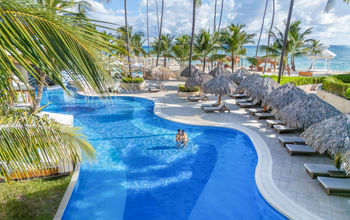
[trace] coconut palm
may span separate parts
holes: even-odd
[[[147,43],[148,47],[147,54],[150,54],[150,46],[149,31],[149,0],[147,0],[146,3],[147,6],[146,7],[147,20],[146,18],[147,22],[147,41],[148,45]]]
[[[275,0],[272,0],[272,15],[270,27],[268,34],[267,47],[271,46],[270,45],[271,34],[270,36],[270,34],[272,30],[274,24],[275,12],[275,7],[276,5]],[[267,50],[266,53],[265,57],[267,58],[269,54]],[[266,68],[266,64],[268,63],[265,63],[264,70],[265,72]]]
[[[325,46],[324,44],[320,43],[320,40],[310,39],[305,41],[307,44],[305,46],[307,53],[311,55],[316,56],[321,54],[323,49]]]
[[[202,3],[202,0],[193,0],[193,9],[192,13],[193,11],[192,18],[192,25],[191,40],[190,47],[189,64],[189,72],[191,76],[192,61],[192,57],[193,47],[195,31],[195,24],[196,12],[196,8],[197,4],[199,7]]]
[[[258,55],[258,52],[260,44],[261,36],[263,31],[265,19],[267,7],[268,5],[268,0],[266,0],[265,3],[265,7],[263,15],[262,23],[259,36],[256,49],[256,53],[255,57],[259,56]]]
[[[119,51],[122,52],[122,55],[127,55],[127,48],[126,48],[127,36],[129,36],[129,50],[130,54],[133,54],[138,57],[141,55],[145,56],[146,55],[146,51],[142,47],[145,41],[144,39],[143,41],[144,34],[143,32],[139,32],[133,33],[133,28],[131,27],[128,28],[128,35],[126,31],[127,27],[123,26],[119,28],[118,27],[116,35],[113,35],[118,41],[119,42],[124,44],[120,45],[121,48],[125,49],[124,51]]]
[[[334,6],[336,2],[336,0],[328,0],[324,10],[325,13],[328,13]],[[348,4],[350,4],[350,0],[344,0],[342,1]]]
[[[221,8],[219,22],[218,28],[218,32],[220,32],[221,23],[222,19],[223,9],[224,4],[224,0],[222,0],[221,4]]]
[[[166,67],[167,62],[167,58],[173,57],[172,52],[172,45],[174,37],[169,34],[167,34],[161,36],[161,42],[158,41],[158,39],[154,39],[154,41],[152,44],[152,46],[156,52],[160,54],[158,55],[164,58],[164,67]]]
[[[231,64],[232,72],[234,72],[235,60],[236,55],[238,55],[241,51],[241,49],[246,42],[245,40],[243,43],[244,38],[246,40],[250,37],[247,38],[247,36],[255,36],[253,35],[247,35],[246,31],[242,29],[246,26],[241,24],[234,25],[236,24],[230,24],[230,25],[223,29],[222,28],[220,39],[223,50],[231,55],[232,60],[231,58],[232,63]]]
[[[159,30],[158,40],[157,53],[156,65],[157,67],[159,63],[159,59],[161,44],[160,46],[162,34],[163,15],[164,7],[164,0],[162,0],[161,15]],[[165,62],[165,67],[166,65],[166,60]]]
[[[179,35],[175,38],[175,42],[171,50],[174,56],[180,63],[180,69],[183,70],[185,62],[188,60],[190,49],[190,36],[185,34],[186,35]]]
[[[214,8],[214,12],[213,27],[213,33],[217,32],[216,31],[216,20],[217,14],[216,16],[217,8],[217,0],[215,0]]]
[[[195,57],[200,60],[203,64],[203,71],[207,70],[206,69],[206,64],[208,60],[212,57],[213,53],[213,52],[217,51],[220,47],[218,39],[217,34],[215,34],[211,35],[209,31],[210,30],[206,31],[202,29],[195,37],[194,46]]]
[[[0,110],[0,175],[7,181],[11,178],[16,178],[16,174],[28,177],[30,172],[40,172],[40,170],[47,169],[47,160],[57,164],[58,161],[69,161],[78,162],[84,159],[94,159],[94,150],[84,139],[77,129],[64,126],[46,118],[40,118],[31,112],[13,110],[8,104],[12,102],[15,92],[9,79],[17,78],[24,83],[25,79],[13,62],[18,64],[41,83],[44,83],[43,78],[48,77],[57,84],[66,89],[62,81],[61,71],[67,72],[72,79],[80,87],[87,85],[96,92],[105,93],[110,85],[111,78],[101,64],[99,57],[103,54],[110,54],[119,49],[110,42],[114,38],[108,38],[103,34],[95,30],[88,21],[84,21],[87,25],[76,24],[76,17],[62,13],[59,9],[46,7],[32,2],[21,3],[16,1],[1,1],[0,16],[2,27],[0,31],[2,41],[0,45],[1,57],[0,55],[1,69],[0,101],[1,105]]]
[[[131,69],[130,51],[129,44],[129,32],[128,28],[129,29],[127,17],[127,0],[124,0],[124,11],[125,17],[126,37],[126,46],[128,62],[128,69],[129,77],[132,78]]]

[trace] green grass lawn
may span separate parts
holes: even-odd
[[[63,177],[46,179],[38,179],[15,182],[11,182],[10,184],[0,183],[0,219],[4,220],[7,219],[52,219],[54,216],[57,210],[61,200],[71,179],[71,175]]]

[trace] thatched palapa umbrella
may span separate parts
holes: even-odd
[[[262,79],[264,80],[259,80],[256,84],[248,89],[247,92],[253,98],[260,100],[264,100],[267,95],[275,89],[279,88],[280,86],[277,82],[272,79],[268,77],[264,78]]]
[[[304,98],[298,99],[283,108],[276,114],[276,118],[287,124],[288,126],[299,129],[305,129],[309,127],[314,124],[335,116],[342,114],[337,109],[320,98],[316,94],[311,94]]]
[[[271,108],[275,109],[280,110],[291,103],[300,98],[306,98],[307,94],[301,89],[290,83],[286,83],[280,87],[275,89],[268,94],[262,102],[262,105],[268,107],[266,108]]]
[[[327,119],[319,123],[313,124],[301,134],[307,144],[312,147],[317,151],[321,153],[327,153],[335,157],[338,153],[343,154],[348,150],[350,150],[350,141],[349,137],[350,133],[350,117],[343,114]]]
[[[260,81],[264,80],[264,78],[258,75],[252,75],[245,77],[240,83],[238,89],[238,91],[243,92],[243,91],[248,92],[248,90],[254,86],[254,85]]]
[[[151,79],[157,79],[159,82],[160,85],[160,81],[164,80],[168,80],[175,75],[174,74],[174,73],[163,66],[160,66],[153,68],[151,72],[149,74]]]
[[[189,70],[189,66],[185,68],[180,74],[181,77],[190,77]],[[191,75],[197,70],[199,69],[197,68],[196,68],[193,64],[191,67]]]
[[[239,85],[244,78],[248,76],[254,74],[250,72],[243,67],[244,68],[241,68],[236,71],[232,74],[230,75],[230,79],[235,82],[235,83]]]
[[[209,72],[209,76],[210,75],[214,77],[216,77],[223,74],[224,75],[228,76],[232,73],[231,72],[227,70],[221,65],[219,65]]]
[[[195,88],[193,87],[197,86],[201,88],[200,93],[202,93],[202,88],[204,83],[205,83],[214,77],[201,71],[197,69],[198,70],[194,71],[190,78],[187,79],[186,84],[185,83],[186,88]]]
[[[230,95],[236,92],[237,90],[237,86],[234,82],[229,79],[227,75],[223,74],[216,76],[207,82],[203,84],[203,90],[205,93],[214,94],[219,96],[218,103],[219,105],[221,101],[221,96],[226,95]]]

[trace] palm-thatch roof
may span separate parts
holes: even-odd
[[[248,94],[252,97],[259,100],[264,100],[267,95],[275,89],[279,88],[280,86],[277,82],[272,79],[268,77],[267,77],[262,80],[257,81],[254,86],[248,88],[247,90],[247,94]]]
[[[147,78],[150,79],[165,80],[169,80],[169,79],[174,77],[175,75],[174,73],[163,66],[162,67],[161,65],[154,68],[147,74]]]
[[[349,150],[343,155],[342,160],[345,164],[346,164],[344,168],[345,168],[347,174],[350,175],[350,150]]]
[[[190,76],[189,71],[189,66],[187,66],[180,74],[181,77],[188,77]],[[193,65],[191,65],[191,76],[192,74],[192,73],[196,71],[197,70],[199,69]]]
[[[301,89],[297,87],[291,83],[286,83],[280,87],[275,89],[268,94],[265,98],[262,103],[262,105],[266,106],[269,108],[273,108],[279,110],[283,108],[299,98],[306,98],[307,94]]]
[[[186,83],[186,87],[188,88],[192,88],[196,86],[202,87],[202,85],[208,81],[213,78],[212,76],[201,71],[197,69],[191,76],[191,77],[187,79]]]
[[[311,94],[304,98],[300,98],[281,109],[276,115],[276,118],[281,120],[284,123],[291,127],[299,129],[305,129],[309,127],[314,124],[335,116],[342,114],[337,109],[320,98],[316,94]]]
[[[203,91],[206,93],[218,95],[220,96],[225,95],[230,95],[236,92],[237,88],[237,86],[234,82],[229,79],[227,75],[223,74],[216,76],[207,82],[203,84]]]
[[[333,156],[337,155],[339,153],[343,154],[348,150],[350,150],[350,141],[349,137],[350,133],[350,117],[340,113],[340,115],[330,118],[318,123],[312,125],[301,134],[307,144],[312,147],[317,151],[321,153],[327,153]]]
[[[260,81],[262,81],[264,78],[258,75],[250,75],[246,77],[240,82],[238,89],[238,90],[242,92],[244,91],[246,92],[257,83]]]
[[[247,76],[254,74],[250,72],[243,67],[244,68],[241,68],[236,71],[232,74],[230,75],[230,79],[235,82],[235,83],[239,85],[243,79]]]
[[[228,76],[232,73],[231,72],[227,70],[221,65],[219,65],[209,72],[209,76],[210,75],[214,77],[218,76],[219,75],[223,74],[227,76]]]

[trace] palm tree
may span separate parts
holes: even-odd
[[[320,44],[320,40],[310,39],[305,41],[307,44],[305,46],[306,49],[309,54],[315,56],[320,55],[322,52],[323,48],[325,48],[325,45],[321,43]]]
[[[216,19],[217,15],[216,17],[217,7],[217,0],[215,0],[214,13],[214,19],[213,22],[214,22],[213,26],[214,24],[213,29],[213,33],[217,32],[216,31]]]
[[[294,1],[295,0],[290,0],[290,4],[289,9],[287,20],[286,27],[284,34],[283,43],[281,54],[280,61],[279,71],[278,78],[278,83],[280,83],[282,74],[283,73],[282,70],[285,57],[285,52],[287,44],[288,34],[289,27],[291,19],[293,9]]]
[[[239,54],[241,49],[246,42],[241,43],[244,38],[248,36],[246,32],[242,29],[246,26],[241,24],[233,25],[235,24],[230,24],[230,25],[223,29],[222,28],[220,40],[224,51],[231,54],[232,62],[231,68],[232,72],[234,72],[235,60],[236,55]],[[253,36],[255,35],[251,35],[249,36]],[[251,40],[250,38],[249,41]]]
[[[196,6],[198,5],[200,6],[202,2],[201,0],[193,0],[193,7],[192,24],[191,40],[190,47],[189,64],[189,76],[191,76],[192,60],[193,45],[195,32],[195,22],[196,10]]]
[[[55,163],[62,161],[72,161],[76,163],[84,159],[93,160],[95,157],[93,148],[86,141],[77,128],[66,127],[46,118],[41,118],[31,112],[14,110],[9,105],[13,100],[14,90],[11,82],[15,77],[24,83],[25,79],[17,67],[12,64],[16,62],[32,76],[42,83],[43,74],[65,89],[60,72],[65,71],[81,89],[85,84],[97,92],[106,94],[112,78],[101,64],[100,54],[111,54],[119,49],[112,44],[113,38],[109,38],[92,27],[92,23],[85,21],[86,25],[76,24],[76,18],[56,8],[50,8],[31,2],[26,2],[25,7],[16,1],[2,1],[0,9],[1,24],[0,35],[4,41],[1,45],[1,51],[8,51],[0,56],[1,67],[0,104],[0,131],[1,135],[0,144],[0,176],[8,182],[13,174],[29,176],[29,171],[38,172],[47,168],[44,161],[51,161]]]
[[[160,45],[161,41],[162,31],[163,18],[164,4],[164,0],[162,0],[161,16],[159,31],[158,42]],[[157,55],[156,66],[158,66],[159,60],[160,50],[161,46],[159,45],[158,46]]]
[[[221,4],[221,8],[219,22],[218,28],[218,32],[220,32],[221,23],[222,19],[223,9],[224,4],[224,0],[222,0]]]
[[[275,12],[275,0],[272,0],[272,16],[270,28],[268,34],[267,46],[269,47],[270,45],[270,40],[271,36],[270,34],[272,30],[274,24]],[[268,55],[268,51],[266,51],[266,54],[265,56],[267,59]],[[266,63],[265,61],[264,72],[266,69]]]
[[[174,37],[169,34],[167,34],[161,36],[161,42],[158,41],[158,39],[154,39],[152,46],[157,52],[158,50],[159,55],[163,57],[164,61],[164,67],[166,67],[167,62],[167,58],[173,57],[172,52],[172,44]]]
[[[149,3],[148,1],[150,0],[147,0],[146,5],[147,3],[147,13],[146,11],[147,15],[147,40],[148,44],[146,45],[148,45],[148,49],[147,53],[150,54],[150,46],[149,31]]]
[[[334,6],[336,2],[336,0],[328,0],[324,10],[325,13],[328,13]],[[342,1],[348,4],[350,4],[350,0],[344,0]]]
[[[185,62],[188,61],[190,49],[190,36],[185,34],[186,35],[179,35],[175,38],[175,42],[171,50],[174,56],[180,63],[180,69],[183,70]]]
[[[261,36],[263,31],[265,19],[267,7],[268,5],[268,0],[266,0],[264,12],[262,22],[261,28],[259,36],[256,50],[256,54],[255,57],[259,56],[258,55],[258,52],[260,44]]]
[[[131,69],[130,51],[129,44],[129,30],[127,18],[127,0],[124,0],[124,5],[125,19],[126,35],[126,45],[128,61],[128,74],[130,78],[132,78]]]
[[[214,51],[217,51],[220,47],[219,43],[218,42],[218,38],[215,36],[210,34],[209,30],[207,31],[206,31],[202,29],[195,37],[194,46],[195,57],[199,59],[203,64],[203,71],[207,70],[206,69],[206,63],[212,56]]]

